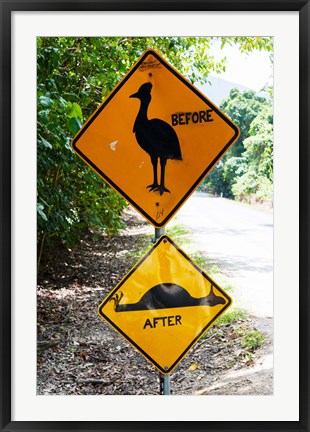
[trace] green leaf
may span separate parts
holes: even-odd
[[[73,102],[67,115],[68,118],[72,118],[75,117],[81,120],[83,120],[83,116],[81,107],[80,106],[80,105],[75,102]]]
[[[40,104],[45,108],[48,108],[52,106],[53,102],[54,101],[50,98],[46,96],[40,96],[39,99]]]
[[[75,135],[80,129],[82,126],[82,125],[78,118],[74,117],[67,119],[67,125],[70,132]]]
[[[44,138],[40,135],[39,136],[40,140],[45,147],[48,148],[52,148],[52,145]]]
[[[43,219],[46,221],[48,221],[48,219],[46,215],[43,210],[44,208],[43,204],[39,203],[37,203],[37,211],[40,215],[42,218]]]

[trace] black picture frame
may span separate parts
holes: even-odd
[[[278,430],[309,431],[309,277],[309,246],[308,242],[309,232],[309,149],[309,31],[310,15],[309,0],[240,0],[236,1],[220,0],[206,0],[196,1],[180,0],[172,1],[119,0],[67,1],[24,0],[18,1],[0,0],[1,24],[1,121],[0,125],[1,135],[0,157],[1,165],[1,262],[0,266],[1,284],[0,296],[1,318],[0,346],[1,350],[0,366],[1,370],[0,375],[1,431],[57,431],[82,430],[86,431],[111,430],[153,431],[188,430],[229,431],[234,430],[261,431]],[[299,168],[300,196],[299,217],[299,250],[300,254],[299,267],[299,287],[300,291],[299,316],[300,335],[299,344],[300,348],[299,357],[300,374],[299,381],[299,421],[247,422],[168,422],[158,421],[142,422],[138,421],[130,422],[121,421],[109,422],[45,421],[35,422],[11,421],[11,281],[11,143],[11,13],[17,11],[91,11],[248,11],[299,11],[299,78],[300,82],[299,97],[299,147],[300,151]]]

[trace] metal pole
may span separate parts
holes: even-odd
[[[164,375],[165,374],[160,374],[160,395],[169,395],[171,394],[170,387],[170,374]]]
[[[156,242],[164,233],[165,235],[165,227],[161,228],[155,228],[155,235],[154,242]]]
[[[160,382],[160,395],[169,395],[171,394],[170,387],[170,374],[160,374],[159,378]],[[165,227],[161,228],[155,228],[155,235],[154,242],[156,242],[164,233],[165,235]]]

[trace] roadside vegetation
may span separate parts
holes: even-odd
[[[200,190],[250,204],[265,204],[272,208],[273,198],[273,112],[272,89],[267,87],[260,94],[250,91],[240,92],[236,89],[231,90],[230,96],[221,103],[220,108],[240,127],[240,136],[238,140],[216,165],[200,186]]]

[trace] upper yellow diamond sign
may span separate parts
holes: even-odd
[[[99,307],[99,316],[105,319],[116,330],[144,355],[160,372],[166,374],[171,372],[210,326],[225,312],[232,302],[228,294],[221,288],[203,271],[167,236],[163,235],[153,247],[134,267],[105,299]]]
[[[153,50],[147,50],[83,126],[73,140],[72,147],[79,156],[156,227],[163,227],[176,212],[212,168],[239,136],[239,128],[197,89],[181,75],[168,63]]]

